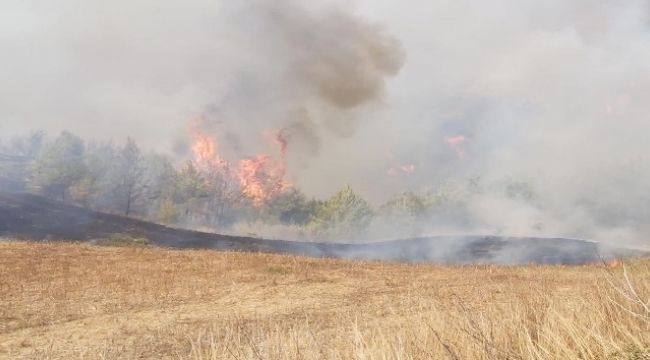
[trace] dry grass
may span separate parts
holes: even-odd
[[[0,242],[0,358],[120,359],[125,358],[268,359],[650,359],[650,321],[646,301],[650,300],[650,261],[638,261],[624,265],[636,294],[630,290],[623,274],[624,266],[608,267],[601,265],[573,267],[500,267],[496,266],[448,267],[325,260],[263,254],[222,253],[206,251],[173,251],[143,248],[108,248],[69,244],[38,244],[18,242]]]

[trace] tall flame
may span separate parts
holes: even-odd
[[[287,136],[284,130],[280,129],[272,131],[272,138],[279,148],[279,159],[274,159],[269,155],[265,154],[261,154],[249,159],[244,159],[239,162],[239,168],[238,175],[242,189],[243,194],[247,197],[252,200],[255,206],[260,207],[286,190],[291,185],[285,180],[286,168],[286,157],[288,142]]]
[[[260,207],[267,203],[289,187],[289,183],[284,180],[284,169],[273,161],[269,155],[264,154],[248,159],[244,159],[240,161],[239,166],[238,175],[242,189],[242,193],[247,197],[252,200],[255,206]]]
[[[241,188],[242,195],[251,200],[256,207],[261,207],[286,190],[291,185],[285,180],[286,168],[286,158],[288,143],[288,139],[285,130],[274,130],[268,134],[279,149],[279,155],[277,159],[267,154],[259,154],[249,158],[239,160],[238,165],[234,171],[230,171],[229,163],[220,156],[218,149],[218,143],[216,137],[206,133],[203,129],[205,121],[205,117],[199,117],[190,123],[190,133],[193,142],[191,147],[195,162],[200,170],[209,173],[219,172],[220,175],[229,177],[238,182]]]
[[[225,170],[228,166],[228,162],[221,157],[218,150],[218,143],[216,138],[203,131],[202,127],[205,122],[205,118],[201,116],[190,122],[189,132],[193,140],[191,147],[195,162],[202,170]]]

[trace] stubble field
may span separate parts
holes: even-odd
[[[1,241],[0,246],[0,358],[103,359],[143,358],[148,359],[551,359],[650,359],[650,260],[580,266],[467,266],[461,267],[333,260],[264,254],[124,247],[101,247],[77,244]]]

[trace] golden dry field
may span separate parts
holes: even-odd
[[[572,266],[467,266],[463,267],[344,261],[263,254],[171,250],[133,247],[99,247],[75,244],[46,244],[6,241],[0,243],[0,358],[91,359],[509,359],[650,359],[650,261]]]

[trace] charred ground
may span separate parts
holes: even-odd
[[[490,236],[450,236],[406,239],[365,244],[341,244],[268,240],[246,237],[239,237],[172,228],[157,224],[125,217],[97,212],[30,194],[20,193],[0,193],[0,236],[37,240],[69,240],[91,242],[118,234],[123,234],[145,238],[153,245],[180,249],[199,248],[221,250],[282,253],[321,257],[375,260],[446,263],[551,264],[577,264],[594,262],[613,257],[644,255],[642,252],[624,249],[605,248],[597,243],[587,241],[558,238],[521,238]]]

